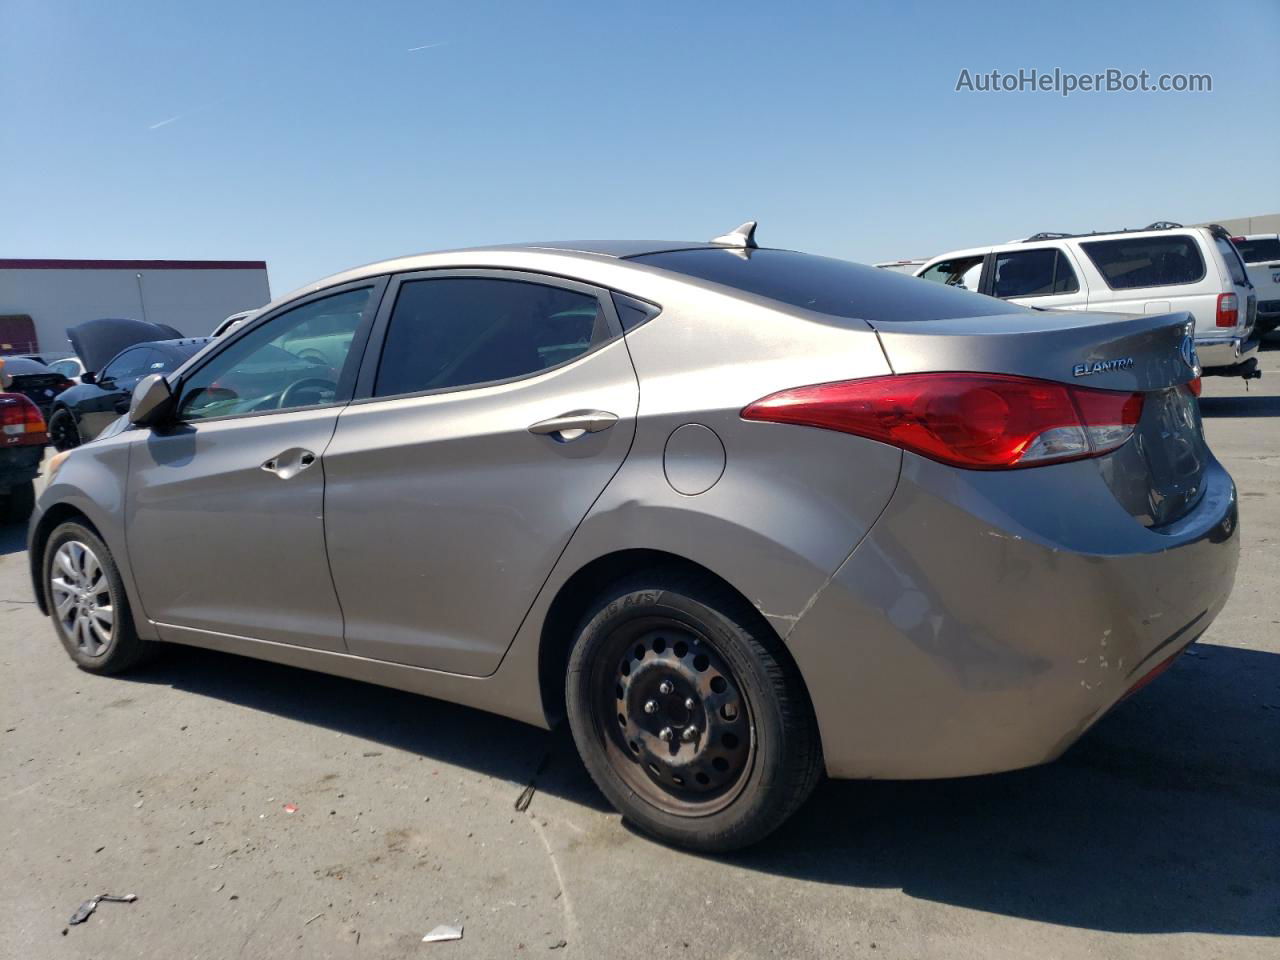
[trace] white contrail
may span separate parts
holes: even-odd
[[[153,124],[148,127],[149,130],[155,130],[172,123],[182,118],[182,115],[176,115]]]
[[[406,52],[415,52],[427,49],[429,49],[445,45],[449,41],[438,41],[410,48],[408,48]]]

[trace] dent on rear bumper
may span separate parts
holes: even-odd
[[[1225,470],[1214,460],[1205,476],[1205,496],[1191,513],[1159,531],[1144,528],[1119,507],[1091,461],[1002,473],[962,472],[908,454],[899,488],[884,514],[786,640],[806,680],[817,713],[829,775],[850,778],[925,778],[973,775],[1019,768],[1054,759],[1146,673],[1199,636],[1219,612],[1231,589],[1239,553],[1235,488]]]

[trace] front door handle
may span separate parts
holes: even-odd
[[[291,479],[316,462],[316,456],[312,451],[300,448],[291,448],[264,462],[261,466],[262,470],[273,473],[282,479]]]
[[[534,423],[527,428],[534,435],[548,435],[561,442],[567,442],[577,439],[586,434],[602,432],[613,426],[618,420],[617,415],[606,411],[596,410],[576,410]]]

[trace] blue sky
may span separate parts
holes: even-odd
[[[455,3],[401,2],[325,3],[0,0],[0,257],[266,259],[275,295],[338,269],[401,253],[513,240],[621,238],[707,239],[750,217],[760,220],[760,242],[869,262],[1009,239],[1043,229],[1087,230],[1173,219],[1187,222],[1280,211],[1280,130],[1274,101],[1280,88],[1280,1],[1227,2],[879,3]],[[1019,69],[1212,73],[1212,94],[955,93],[959,70]]]

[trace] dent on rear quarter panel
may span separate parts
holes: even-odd
[[[537,651],[546,614],[560,589],[573,574],[598,557],[628,549],[658,550],[691,560],[726,580],[759,609],[783,639],[881,512],[897,483],[901,451],[869,440],[814,428],[742,421],[740,412],[747,404],[776,390],[817,382],[889,373],[874,333],[862,323],[846,330],[685,284],[661,280],[657,288],[630,288],[664,306],[662,314],[627,334],[627,343],[641,383],[636,437],[628,457],[577,530],[544,586],[493,680],[523,701],[536,689]],[[705,493],[686,497],[669,486],[662,459],[668,436],[685,423],[699,423],[715,431],[725,448],[725,470]]]

